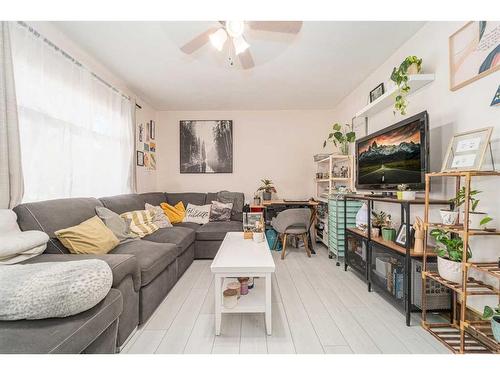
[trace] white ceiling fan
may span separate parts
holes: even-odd
[[[299,32],[302,26],[302,21],[219,21],[219,25],[208,30],[200,34],[184,45],[180,49],[187,54],[192,54],[210,41],[211,43],[218,51],[222,51],[228,40],[230,41],[229,48],[232,48],[234,55],[238,56],[243,69],[249,69],[255,66],[254,61],[249,49],[250,45],[245,38],[244,34],[246,25],[251,29],[272,32],[295,34]]]

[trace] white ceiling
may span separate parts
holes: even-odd
[[[122,79],[131,89],[158,110],[268,110],[291,109],[331,109],[395,51],[422,26],[424,22],[343,22],[337,21],[305,22],[299,34],[295,36],[264,32],[246,32],[256,66],[250,70],[243,70],[237,66],[230,68],[225,59],[226,55],[216,51],[209,43],[191,56],[183,54],[178,48],[201,32],[217,24],[213,22],[168,21],[164,22],[133,22],[70,21],[52,23],[60,30]]]

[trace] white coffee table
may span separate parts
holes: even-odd
[[[243,232],[228,232],[225,237],[211,265],[211,270],[215,277],[215,334],[220,336],[221,318],[223,313],[257,313],[261,312],[265,313],[266,333],[271,336],[271,278],[272,274],[275,270],[275,265],[266,239],[259,244],[251,240],[245,240],[243,237]],[[223,306],[223,292],[227,283],[234,280],[224,278],[234,278],[236,277],[257,277],[265,279],[265,288],[255,286],[247,295],[241,296],[237,304],[234,308],[228,309]]]

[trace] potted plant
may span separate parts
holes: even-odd
[[[382,237],[386,240],[394,240],[396,235],[396,231],[392,228],[391,215],[390,215],[383,211],[378,211],[372,210],[372,219],[371,221],[373,229],[377,229],[376,234],[378,235],[373,235],[374,233],[372,229],[372,237],[378,237],[379,230],[382,234]]]
[[[482,318],[485,319],[491,320],[491,326],[493,335],[495,340],[500,343],[500,304],[495,308],[493,308],[489,306],[485,306]]]
[[[415,192],[409,190],[409,186],[406,184],[400,184],[396,186],[398,190],[397,193],[397,198],[400,200],[414,200],[416,196]]]
[[[463,241],[461,237],[457,236],[452,237],[450,232],[440,229],[432,229],[429,235],[437,241],[437,253],[438,257],[437,262],[439,275],[445,279],[460,285],[462,284],[462,270],[463,246]],[[468,246],[466,253],[466,261],[473,255],[469,247]]]
[[[326,147],[327,142],[331,142],[340,150],[341,154],[345,155],[349,155],[349,145],[355,141],[355,133],[352,129],[352,125],[346,124],[343,129],[339,123],[335,123],[332,127],[332,132],[328,134],[328,138],[323,142],[323,148]]]
[[[408,85],[409,75],[417,74],[421,71],[422,59],[415,56],[407,56],[398,68],[394,67],[390,79],[396,84],[398,89],[395,96],[394,113],[397,111],[404,115],[406,114],[407,103],[406,96],[410,90],[410,86]]]
[[[493,220],[492,218],[488,216],[486,212],[477,212],[476,209],[480,201],[480,200],[474,197],[482,192],[474,189],[469,192],[469,229],[485,229],[486,224]],[[454,212],[452,216],[455,220],[454,222],[449,224],[444,222],[446,217],[452,211],[446,210],[441,210],[441,216],[444,224],[452,225],[455,224],[458,217],[459,212],[459,208],[465,203],[465,187],[462,187],[454,198],[450,199],[450,203],[454,204]],[[462,213],[462,217],[464,217],[464,213]]]
[[[274,186],[272,181],[268,179],[262,179],[261,181],[263,185],[257,189],[259,190],[257,191],[262,191],[263,200],[271,200],[272,194],[272,193],[276,193],[276,190]]]

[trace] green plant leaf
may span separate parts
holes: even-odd
[[[482,318],[485,319],[491,319],[489,318],[493,317],[494,313],[493,309],[489,306],[485,306],[484,309]]]
[[[487,216],[483,218],[480,222],[480,226],[484,226],[485,225],[494,219],[490,218],[492,217]]]
[[[325,148],[326,147],[327,141],[325,140],[323,144],[323,148]]]
[[[341,129],[341,127],[339,123],[335,123],[332,128],[333,128],[334,131],[340,131]]]
[[[347,141],[351,143],[355,141],[356,137],[356,136],[355,132],[352,132],[352,131],[348,133],[347,132],[346,137]]]

